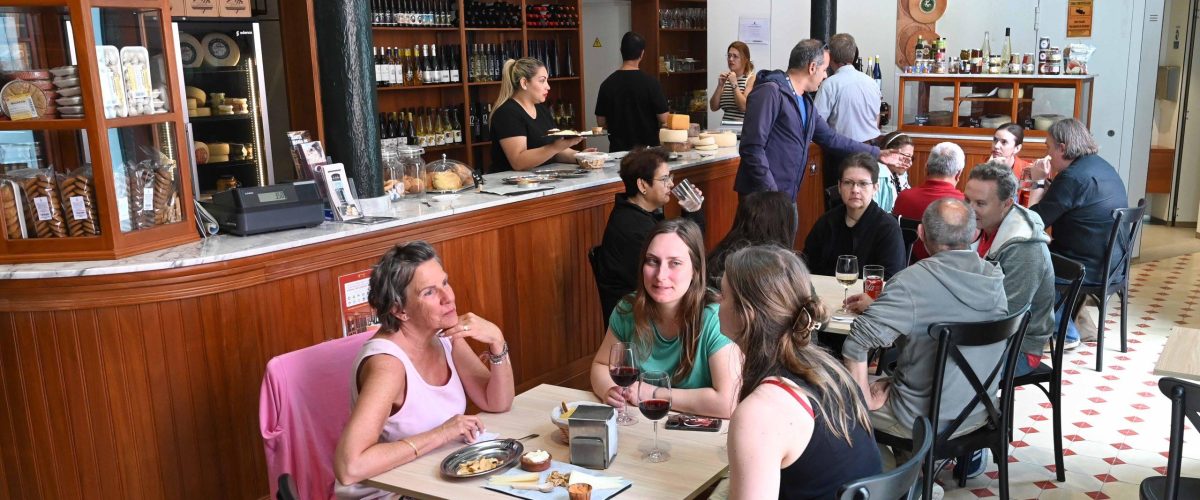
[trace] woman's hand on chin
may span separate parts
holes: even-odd
[[[489,321],[472,313],[468,313],[460,316],[458,324],[442,331],[441,336],[453,340],[461,339],[472,339],[485,344],[492,348],[493,354],[499,354],[503,349],[505,340],[501,331],[496,325]]]

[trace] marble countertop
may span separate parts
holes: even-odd
[[[317,227],[289,230],[250,236],[220,235],[199,241],[116,260],[108,260],[0,265],[0,279],[31,279],[107,275],[187,267],[248,257],[340,239],[468,212],[620,182],[616,161],[609,161],[604,167],[582,178],[566,179],[549,185],[552,189],[517,195],[504,196],[470,191],[451,196],[453,200],[439,201],[430,196],[391,203],[382,198],[359,200],[366,215],[395,217],[392,221],[371,225],[361,225],[327,221]],[[736,147],[718,149],[712,157],[697,157],[695,152],[681,154],[681,159],[668,163],[673,171],[735,158],[739,155]],[[521,172],[505,172],[484,176],[487,185],[502,185],[502,179]],[[574,165],[553,164],[537,169],[570,167]]]

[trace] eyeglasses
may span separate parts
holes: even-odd
[[[655,181],[659,181],[665,184],[670,185],[674,185],[674,178],[673,174],[668,174],[661,177],[655,178],[651,180]]]
[[[860,189],[865,190],[871,186],[875,185],[875,182],[869,181],[855,181],[846,179],[848,180],[841,180],[839,184],[844,189],[851,190],[856,187]]]

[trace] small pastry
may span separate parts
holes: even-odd
[[[522,469],[531,472],[539,472],[547,470],[551,464],[551,457],[550,453],[543,450],[535,450],[526,453],[520,457],[520,465]]]

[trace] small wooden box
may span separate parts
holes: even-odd
[[[219,15],[218,10],[218,0],[184,0],[186,3],[186,15],[197,17],[216,17]]]
[[[219,16],[224,17],[251,17],[251,12],[249,0],[216,0],[219,5]]]

